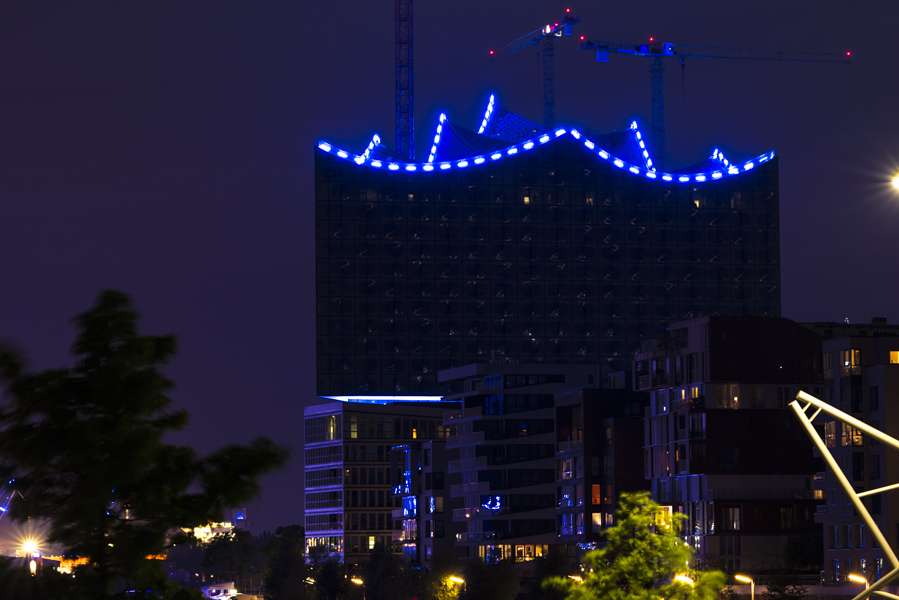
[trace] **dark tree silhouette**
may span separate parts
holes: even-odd
[[[12,505],[11,516],[18,521],[29,518],[49,522],[49,543],[60,544],[66,553],[90,558],[89,564],[81,567],[71,584],[92,598],[110,598],[132,589],[168,594],[172,586],[164,574],[163,561],[147,557],[165,553],[167,531],[222,519],[224,509],[243,504],[259,493],[258,476],[285,463],[287,452],[266,438],[258,438],[248,446],[229,445],[202,459],[191,448],[163,443],[164,436],[187,425],[187,412],[169,410],[172,382],[160,371],[175,354],[176,343],[173,335],[155,336],[138,334],[138,316],[127,295],[110,289],[101,293],[93,307],[74,318],[76,337],[71,349],[72,365],[29,374],[20,353],[7,344],[0,351],[0,379],[6,388],[0,410],[0,477],[13,478],[24,497]]]

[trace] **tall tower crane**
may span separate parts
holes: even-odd
[[[790,52],[748,48],[677,44],[656,42],[650,37],[650,42],[643,44],[622,44],[610,42],[582,41],[582,49],[596,51],[596,61],[607,62],[611,53],[645,57],[650,58],[651,92],[651,115],[653,160],[660,169],[664,164],[665,152],[665,126],[664,115],[663,58],[678,57],[682,67],[687,57],[726,59],[832,63],[850,63],[850,54]]]
[[[509,43],[501,52],[501,56],[506,56],[532,46],[542,44],[543,64],[543,121],[545,127],[550,128],[554,127],[554,37],[559,37],[563,35],[571,35],[573,26],[581,21],[570,13],[570,9],[566,9],[566,12],[559,21],[544,26]]]
[[[395,30],[396,106],[395,113],[396,135],[395,141],[397,153],[414,161],[414,129],[413,58],[413,0],[395,0]]]

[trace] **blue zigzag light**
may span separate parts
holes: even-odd
[[[478,132],[479,135],[484,133],[489,122],[491,116],[494,109],[495,95],[491,93],[486,111]]]
[[[719,169],[712,169],[689,174],[675,174],[659,172],[653,167],[647,152],[644,156],[647,162],[643,165],[631,164],[601,148],[594,142],[575,129],[558,128],[551,132],[491,153],[451,161],[433,162],[443,125],[446,119],[443,113],[441,119],[429,159],[427,163],[406,163],[371,159],[369,150],[361,155],[353,155],[325,141],[320,141],[317,146],[322,151],[370,168],[409,172],[460,169],[477,166],[530,150],[537,146],[545,144],[566,134],[570,135],[582,143],[586,149],[603,160],[634,175],[654,180],[660,179],[666,182],[693,183],[702,183],[744,173],[774,158],[775,154],[773,150],[755,157],[739,166],[728,162],[719,150],[711,156],[723,166]],[[642,142],[642,135],[637,139]]]
[[[446,120],[446,113],[441,113],[439,118],[439,122],[436,130],[433,142],[427,163],[433,163],[442,135],[443,127]]]

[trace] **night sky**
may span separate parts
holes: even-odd
[[[93,2],[14,2],[0,9],[0,335],[24,345],[38,369],[66,364],[72,334],[69,318],[89,307],[101,288],[113,287],[132,295],[146,333],[177,333],[181,350],[167,373],[177,382],[172,404],[191,411],[192,424],[172,441],[192,444],[201,452],[264,434],[295,449],[292,465],[264,480],[264,495],[249,508],[254,532],[302,521],[302,409],[314,401],[313,152],[319,138],[360,153],[375,132],[394,145],[394,2],[349,1],[101,0]],[[873,316],[899,314],[896,237],[899,196],[887,183],[899,166],[895,32],[899,3],[892,0],[860,3],[768,0],[749,3],[698,1],[676,3],[655,1],[569,5],[582,20],[574,32],[593,40],[637,44],[653,36],[664,42],[852,54],[851,66],[689,59],[683,72],[675,58],[665,62],[668,165],[673,168],[702,161],[718,145],[735,162],[774,149],[780,158],[783,315],[796,320],[869,320]],[[542,89],[536,48],[490,62],[486,54],[562,15],[566,4],[547,0],[419,2],[415,6],[415,103],[417,159],[424,160],[440,111],[462,126],[476,129],[493,90],[512,111],[542,121]],[[602,132],[626,127],[633,119],[650,132],[649,59],[623,56],[598,64],[574,36],[556,40],[556,121]]]

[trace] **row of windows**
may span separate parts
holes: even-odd
[[[305,532],[336,531],[343,529],[343,514],[339,513],[332,513],[330,514],[307,514],[305,518]]]
[[[314,466],[326,464],[338,463],[342,461],[343,457],[343,446],[336,445],[318,448],[307,448],[305,451],[305,466]]]
[[[400,530],[401,523],[393,520],[390,512],[374,512],[370,513],[364,512],[353,512],[348,514],[349,520],[349,530],[353,531],[362,530]]]
[[[394,417],[372,414],[360,414],[356,415],[347,415],[345,422],[345,439],[377,439],[386,440],[395,439],[399,440],[418,439],[443,439],[447,434],[447,429],[439,420],[422,418]]]
[[[307,511],[314,510],[319,510],[333,508],[342,508],[343,504],[343,491],[320,492],[305,493],[305,507]]]

